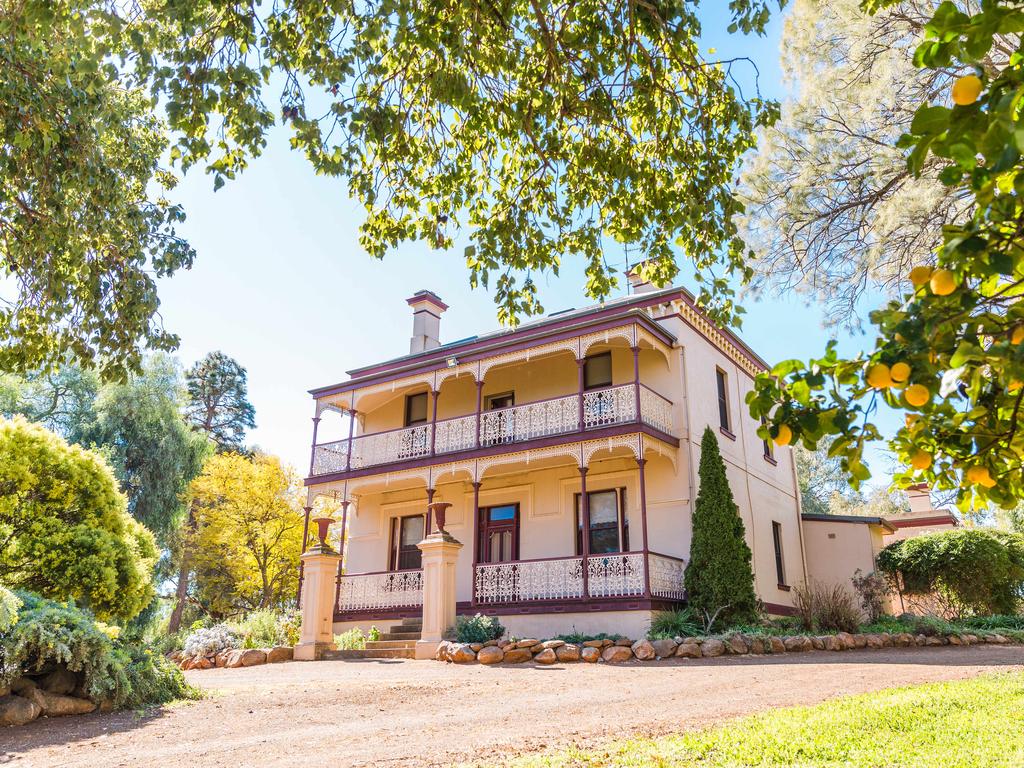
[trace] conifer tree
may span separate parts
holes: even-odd
[[[689,604],[704,620],[706,629],[710,630],[713,624],[750,620],[757,614],[751,562],[752,553],[744,538],[744,526],[733,498],[716,436],[710,428],[706,428],[702,439],[699,472],[700,485],[693,513],[690,558],[685,571],[685,583]]]

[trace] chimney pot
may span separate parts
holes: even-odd
[[[645,261],[637,264],[631,268],[625,273],[631,287],[631,294],[641,294],[655,291],[658,288],[640,274],[641,269],[648,263]]]
[[[410,345],[410,353],[418,353],[438,348],[440,344],[439,336],[440,316],[449,308],[437,295],[430,291],[420,290],[406,301],[413,310],[413,330]]]

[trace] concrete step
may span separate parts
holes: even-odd
[[[403,639],[397,640],[385,639],[387,640],[369,641],[366,642],[366,650],[385,650],[411,648],[415,648],[415,639]]]
[[[328,650],[324,652],[323,658],[329,660],[385,659],[415,659],[415,648],[400,648],[395,649],[338,650]]]
[[[416,632],[399,631],[397,632],[391,632],[381,633],[379,637],[381,641],[402,640],[411,640],[413,641],[421,639],[421,632],[416,631]]]
[[[416,616],[418,617],[408,617],[402,619],[402,625],[408,627],[414,626],[418,628],[422,628],[422,617]]]

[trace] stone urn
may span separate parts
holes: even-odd
[[[428,505],[431,511],[438,531],[442,533],[448,533],[445,529],[446,511],[452,504],[449,502],[435,502]]]
[[[329,533],[330,524],[334,523],[334,519],[328,516],[329,517],[320,517],[313,520],[313,522],[317,524],[318,529],[317,530],[320,547],[329,547],[329,546],[326,540]]]

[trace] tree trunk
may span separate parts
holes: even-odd
[[[190,507],[187,525],[188,529],[182,545],[182,554],[174,607],[168,623],[168,634],[174,634],[179,630],[186,601],[189,581],[191,561],[191,545],[190,538],[195,529],[195,520],[194,509]]]

